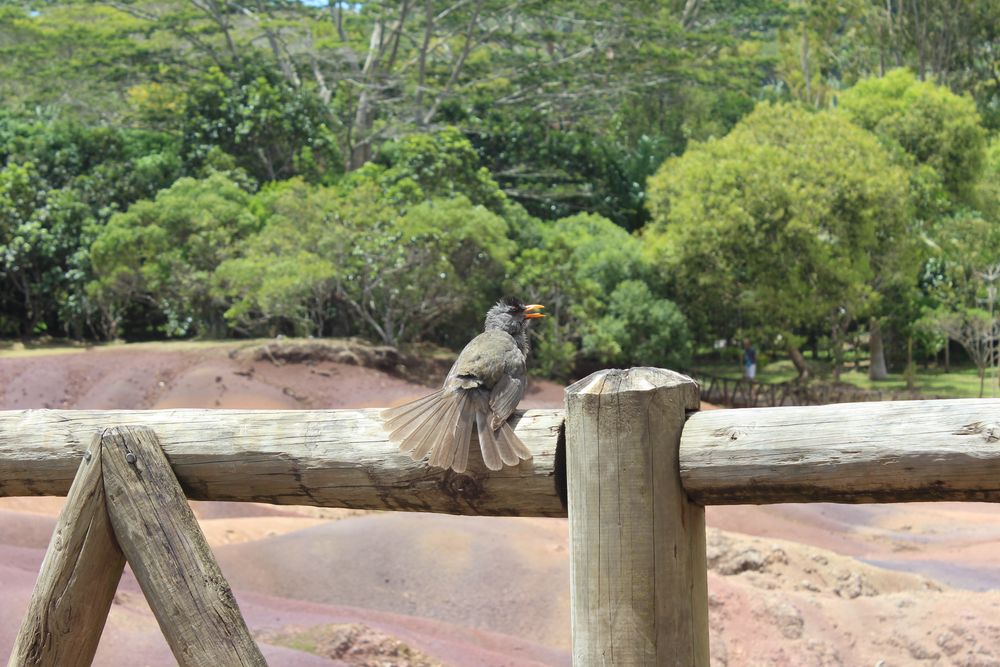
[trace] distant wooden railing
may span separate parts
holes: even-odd
[[[941,397],[899,390],[865,389],[844,384],[818,383],[805,383],[795,380],[780,382],[764,382],[742,378],[736,378],[697,372],[691,375],[701,385],[701,400],[716,405],[727,407],[778,407],[860,402],[912,400],[934,400]]]
[[[125,560],[131,564],[181,665],[263,664],[183,497],[485,515],[566,516],[562,469],[566,469],[571,546],[571,592],[574,665],[709,666],[707,579],[704,506],[714,504],[832,501],[853,503],[928,500],[1000,501],[1000,400],[912,401],[696,412],[700,391],[692,379],[666,370],[640,368],[597,372],[566,389],[567,410],[529,410],[516,419],[516,429],[535,457],[517,467],[491,474],[474,455],[467,474],[443,472],[409,461],[387,440],[375,411],[0,411],[0,495],[69,494],[8,665],[88,665]],[[224,628],[200,619],[204,612],[225,619]],[[77,604],[83,599],[91,606],[83,622]],[[182,569],[160,567],[165,561],[183,563]],[[176,581],[185,572],[197,573],[188,581]]]

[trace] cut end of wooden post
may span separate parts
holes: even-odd
[[[566,388],[566,395],[603,395],[634,392],[645,392],[662,388],[683,388],[681,396],[686,410],[697,410],[700,404],[698,383],[688,376],[674,371],[652,367],[637,367],[628,369],[608,369],[595,372],[571,385]]]

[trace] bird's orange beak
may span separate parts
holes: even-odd
[[[532,311],[536,311],[540,309],[544,309],[546,306],[539,304],[533,304],[525,306],[525,319],[532,319],[541,318],[545,317],[545,314],[537,312],[530,312]]]

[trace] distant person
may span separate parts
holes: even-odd
[[[753,381],[756,375],[756,353],[755,349],[751,344],[749,339],[743,339],[743,360],[744,378]]]

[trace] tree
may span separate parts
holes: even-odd
[[[569,377],[582,364],[588,361],[625,363],[657,358],[683,365],[686,361],[686,321],[671,303],[659,298],[643,283],[652,273],[643,258],[640,241],[606,218],[592,214],[581,214],[546,223],[528,217],[514,224],[516,239],[521,250],[515,260],[510,282],[513,290],[528,300],[545,304],[548,316],[539,328],[535,367],[545,376]],[[635,348],[635,343],[661,324],[663,328],[644,345]]]
[[[274,334],[283,330],[296,335],[351,334],[349,329],[336,327],[333,279],[337,269],[328,257],[328,244],[338,236],[327,221],[332,215],[329,199],[319,196],[319,191],[299,178],[267,186],[249,202],[249,207],[260,220],[261,230],[243,241],[233,257],[223,260],[213,273],[213,290],[219,299],[232,303],[225,313],[226,321],[236,330],[246,334]]]
[[[938,174],[947,193],[958,203],[972,203],[975,188],[980,178],[985,158],[986,134],[972,98],[956,95],[943,86],[919,80],[908,70],[894,70],[882,77],[863,80],[840,96],[840,106],[855,123],[873,132],[886,142],[890,149],[904,154],[898,156],[905,164],[904,155],[916,165],[925,165]]]
[[[7,110],[30,110],[48,115],[52,120],[59,117],[75,119],[83,123],[107,122],[111,118],[119,120],[129,112],[124,90],[154,73],[161,58],[166,59],[162,42],[141,38],[142,24],[126,13],[107,5],[87,2],[19,2],[15,0],[0,5],[0,98]]]
[[[145,303],[163,316],[165,334],[175,336],[195,334],[219,337],[226,332],[223,314],[229,305],[211,290],[211,275],[220,263],[234,254],[236,243],[258,230],[259,222],[248,210],[249,195],[221,173],[203,179],[182,178],[150,200],[140,200],[124,212],[114,215],[95,240],[91,250],[91,259],[96,279],[89,287],[89,292],[98,300],[106,321],[107,336],[117,336],[124,310],[132,302]]]
[[[993,362],[997,341],[1000,336],[1000,323],[995,316],[980,308],[962,308],[957,310],[939,311],[928,318],[927,325],[933,330],[960,344],[976,367],[980,381],[979,397],[983,397],[986,370]]]
[[[355,179],[377,181],[390,198],[412,202],[435,198],[467,197],[473,205],[481,205],[496,213],[502,213],[507,205],[507,199],[488,169],[481,165],[479,157],[469,140],[454,127],[446,127],[434,132],[408,134],[395,141],[387,142],[381,147],[374,163],[369,163]]]
[[[915,216],[911,232],[913,236],[929,236],[962,207],[978,204],[982,190],[979,186],[985,154],[985,133],[972,99],[956,95],[943,86],[919,80],[907,70],[893,70],[883,78],[863,80],[841,95],[841,108],[857,123],[877,134],[894,156],[895,161],[909,170],[911,199]],[[897,316],[892,318],[876,317],[872,318],[870,377],[880,379],[886,378],[881,320],[892,320],[896,329],[908,339],[918,332],[912,328],[922,306],[911,298],[900,300],[896,298],[892,304]],[[896,286],[896,296],[917,297],[916,292]]]
[[[645,282],[638,280],[627,280],[620,283],[609,296],[604,314],[596,323],[592,330],[583,336],[582,353],[596,357],[602,364],[645,365],[684,370],[691,361],[692,341],[685,316],[672,301],[657,297]]]
[[[4,287],[0,303],[4,311],[19,313],[22,324],[18,333],[26,337],[45,330],[58,313],[58,305],[70,289],[66,274],[89,216],[89,208],[68,189],[47,190],[33,164],[25,163],[21,165],[12,164],[0,170],[0,282]]]
[[[227,320],[249,331],[289,323],[294,333],[323,335],[329,333],[355,334],[363,331],[390,345],[417,340],[433,332],[438,341],[455,343],[465,340],[476,326],[487,304],[496,299],[495,286],[503,281],[513,249],[505,219],[464,197],[434,198],[414,203],[401,201],[375,179],[356,178],[338,187],[311,187],[299,181],[263,191],[253,205],[265,223],[261,231],[243,243],[239,256],[224,261],[215,273],[216,292],[234,303],[226,313]]]
[[[505,269],[514,247],[507,237],[508,228],[505,220],[482,206],[474,206],[464,196],[450,199],[425,201],[412,207],[402,215],[373,220],[362,215],[346,216],[342,219],[348,242],[339,248],[333,259],[340,269],[336,281],[336,297],[384,342],[393,345],[403,341],[420,340],[434,330],[446,329],[447,319],[465,314],[473,320],[463,319],[463,338],[468,338],[469,324],[478,325],[486,302],[495,296],[491,293]]]
[[[293,86],[276,71],[246,56],[238,66],[225,71],[217,67],[211,68],[188,89],[181,117],[184,157],[195,165],[201,165],[215,148],[234,157],[237,165],[261,183],[301,175],[315,182],[328,181],[341,170],[341,162],[332,128],[333,116],[311,89]]]
[[[44,122],[0,114],[0,159],[11,171],[20,168],[30,177],[24,181],[22,195],[33,200],[8,238],[17,238],[17,245],[8,245],[10,261],[17,263],[20,287],[11,289],[30,301],[31,307],[4,305],[24,321],[23,331],[43,330],[53,334],[61,332],[77,338],[94,334],[96,311],[84,287],[91,278],[88,250],[96,235],[112,214],[138,199],[153,196],[161,188],[170,184],[182,171],[176,141],[165,133],[97,126],[89,127],[68,121]]]
[[[649,182],[649,201],[653,219],[643,232],[648,254],[703,337],[730,337],[738,330],[751,330],[759,340],[781,340],[803,376],[808,373],[795,343],[797,333],[814,328],[827,328],[837,345],[852,320],[863,313],[874,292],[869,285],[876,276],[876,266],[897,251],[907,217],[906,173],[894,165],[874,137],[834,112],[810,113],[788,105],[763,104],[724,138],[693,145],[683,156],[669,159]]]

